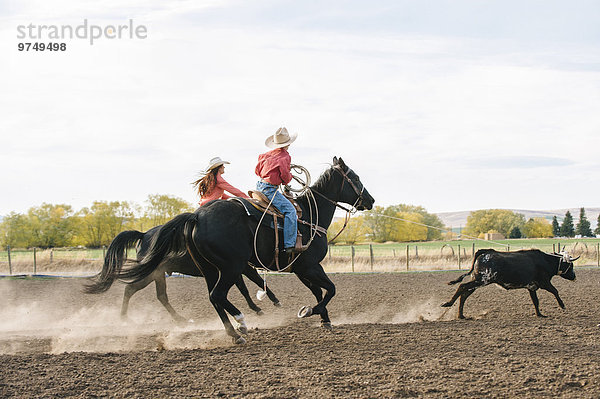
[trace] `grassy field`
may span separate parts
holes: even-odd
[[[470,265],[474,251],[484,248],[493,248],[499,250],[516,250],[534,248],[547,252],[558,251],[559,244],[571,254],[582,257],[576,262],[576,266],[596,266],[600,264],[599,251],[600,239],[515,239],[492,242],[476,240],[441,241],[423,242],[344,245],[332,245],[322,264],[328,272],[365,271],[439,270],[466,268]],[[97,249],[73,248],[56,248],[52,250],[36,250],[34,263],[34,250],[11,250],[11,269],[8,264],[8,253],[0,250],[0,274],[8,274],[12,268],[13,273],[37,273],[57,271],[62,272],[89,271],[97,271],[101,268],[105,250],[101,248]],[[127,258],[135,258],[135,250],[130,249]]]

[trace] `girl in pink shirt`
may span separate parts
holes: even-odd
[[[208,202],[217,199],[227,199],[231,197],[224,192],[227,192],[238,197],[249,198],[246,194],[231,185],[221,176],[224,172],[224,164],[229,164],[229,162],[221,160],[218,156],[210,160],[209,165],[204,172],[204,176],[192,183],[197,189],[198,193],[201,198],[199,205],[202,206]]]

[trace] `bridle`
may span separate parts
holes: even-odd
[[[323,194],[313,189],[308,189],[313,193],[315,193],[326,200],[335,206],[347,212],[346,213],[344,224],[340,231],[332,238],[327,242],[329,243],[333,242],[344,230],[347,226],[351,215],[356,213],[359,210],[355,207],[364,199],[363,195],[365,187],[364,186],[359,190],[352,180],[344,170],[338,165],[334,165],[333,169],[341,174],[343,178],[341,186],[339,192],[342,193],[343,192],[344,184],[347,182],[357,195],[357,199],[351,207],[350,209],[340,205],[338,201],[334,201]],[[352,171],[349,168],[348,171]]]
[[[364,199],[363,195],[365,187],[364,186],[359,190],[355,183],[349,177],[347,173],[338,165],[334,165],[333,169],[341,174],[343,178],[339,192],[343,192],[344,184],[347,182],[357,195],[357,199],[351,207],[350,209],[340,205],[338,201],[334,201],[323,194],[313,189],[310,190],[328,201],[337,207],[345,211],[350,214],[354,214],[358,211],[355,207]],[[352,171],[349,168],[348,171]]]

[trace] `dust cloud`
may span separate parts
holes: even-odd
[[[440,307],[439,299],[432,299],[407,306],[399,313],[396,308],[392,309],[387,305],[382,305],[357,314],[347,315],[343,314],[333,320],[334,324],[359,324],[370,323],[393,324],[401,324],[414,323],[426,321],[437,321],[450,318],[446,309]]]

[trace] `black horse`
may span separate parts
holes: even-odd
[[[119,273],[119,277],[130,281],[131,285],[148,277],[167,257],[188,252],[204,274],[210,295],[210,300],[220,317],[228,334],[235,343],[245,343],[245,339],[238,334],[230,322],[226,312],[233,316],[239,324],[238,330],[243,333],[246,327],[243,314],[227,299],[227,293],[249,263],[269,265],[273,263],[275,243],[273,229],[261,225],[257,232],[258,221],[250,216],[245,206],[239,201],[214,200],[192,213],[181,214],[162,226],[143,260],[136,265]],[[357,210],[372,209],[374,200],[364,187],[359,178],[341,159],[334,157],[332,166],[322,174],[316,183],[310,187],[310,191],[298,197],[297,201],[302,209],[302,218],[305,222],[316,221],[321,228],[327,229],[333,218],[338,202],[353,205]],[[323,327],[331,329],[331,324],[326,306],[335,294],[335,286],[324,271],[320,263],[327,253],[327,236],[317,232],[306,251],[300,254],[290,269],[311,291],[319,303],[313,308],[306,306],[298,313],[299,317],[306,317],[319,313]],[[312,228],[304,224],[298,224],[305,244],[313,234]],[[285,265],[287,260],[281,255],[280,264]]]
[[[115,237],[108,248],[102,271],[98,275],[95,282],[86,286],[84,290],[88,293],[101,293],[107,291],[118,276],[123,266],[126,248],[136,245],[138,262],[147,254],[152,241],[162,226],[157,226],[144,233],[132,230],[122,232]],[[187,319],[178,314],[169,303],[167,294],[165,273],[170,275],[174,272],[192,276],[202,277],[203,275],[200,270],[194,263],[188,253],[181,256],[173,256],[166,259],[149,275],[141,280],[126,286],[121,310],[121,317],[126,318],[130,299],[134,294],[154,281],[156,288],[157,298],[177,323],[185,323]],[[254,303],[245,284],[241,274],[235,284],[246,300],[249,307],[259,315],[263,314],[262,310]],[[248,265],[242,273],[260,287],[264,287],[264,281],[255,269]],[[281,306],[279,301],[272,291],[267,287],[266,294],[275,306]]]

